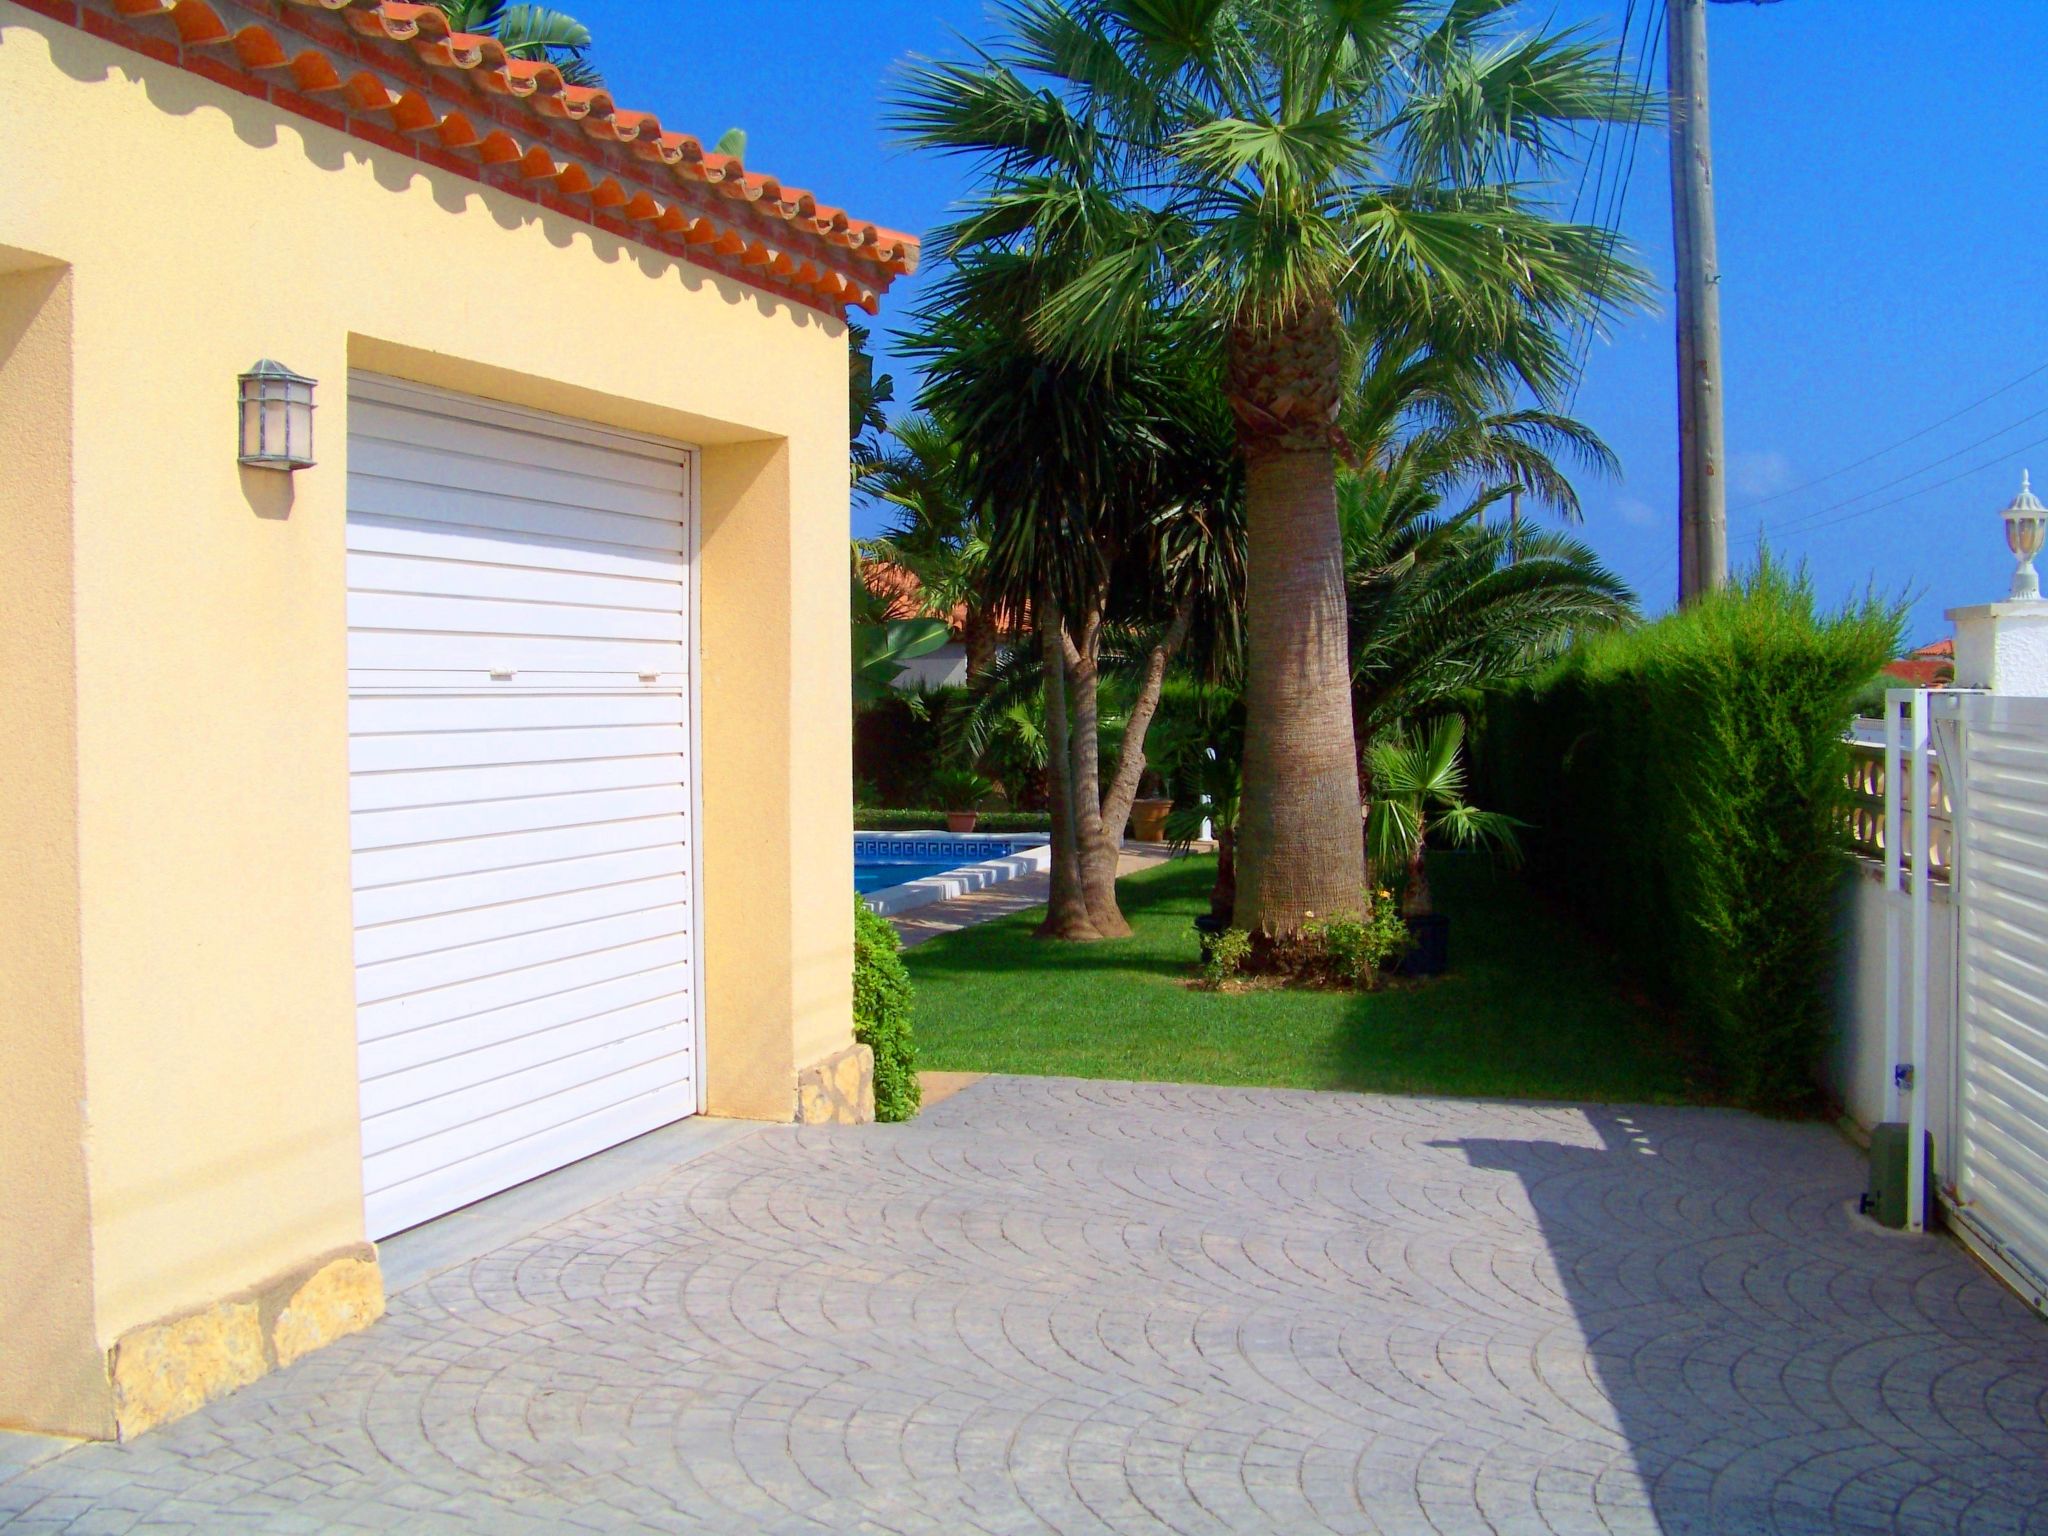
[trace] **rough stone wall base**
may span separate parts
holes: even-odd
[[[335,1340],[368,1327],[385,1312],[384,1291],[375,1248],[365,1243],[338,1251],[197,1311],[130,1330],[108,1352],[116,1434],[124,1440],[183,1416]]]
[[[801,1124],[870,1124],[875,1117],[873,1053],[869,1045],[857,1043],[801,1071],[798,1076],[796,1120]]]

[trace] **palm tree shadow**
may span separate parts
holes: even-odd
[[[1913,1529],[2041,1528],[2048,1491],[2048,1329],[1947,1239],[1884,1232],[1854,1213],[1862,1162],[1829,1130],[1714,1109],[1584,1109],[1599,1144],[1471,1138],[1431,1143],[1463,1152],[1474,1168],[1512,1175],[1541,1235],[1557,1291],[1584,1341],[1586,1373],[1542,1371],[1562,1420],[1592,1421],[1622,1437],[1635,1472],[1601,1494],[1618,1500],[1617,1528],[1671,1532],[1808,1532]]]

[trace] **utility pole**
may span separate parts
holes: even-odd
[[[1682,607],[1727,583],[1726,512],[1719,290],[1708,107],[1707,0],[1668,0],[1667,58],[1676,303],[1680,445],[1680,600]]]

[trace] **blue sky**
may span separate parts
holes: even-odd
[[[2028,465],[2048,484],[2048,83],[2048,3],[2037,0],[1786,0],[1772,5],[1710,8],[1733,557],[1751,559],[1760,530],[1776,550],[1808,561],[1824,596],[1842,598],[1869,585],[1914,595],[1912,636],[1946,634],[1942,608],[2004,596],[2011,568],[1996,517]],[[891,149],[878,121],[893,64],[908,53],[947,54],[986,26],[981,0],[871,0],[846,8],[799,0],[730,0],[712,7],[627,0],[569,0],[597,37],[599,61],[621,101],[709,139],[735,123],[750,131],[749,163],[878,221],[920,232],[943,220],[964,186],[964,167]],[[1659,610],[1675,586],[1675,389],[1669,301],[1594,346],[1577,409],[1621,454],[1623,480],[1586,487],[1586,538]],[[1642,260],[1669,293],[1668,165],[1662,131],[1642,135],[1620,222]],[[1553,16],[1618,34],[1630,0],[1558,0],[1524,6],[1528,25]],[[883,338],[916,298],[916,280],[896,287],[876,328]],[[900,395],[913,381],[895,365]]]

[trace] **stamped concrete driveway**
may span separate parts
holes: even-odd
[[[1586,1109],[1324,1094],[991,1078],[898,1128],[771,1130],[745,1138],[398,1296],[385,1323],[130,1447],[84,1447],[0,1482],[0,1524],[18,1530],[931,1532],[2048,1532],[2048,1329],[1947,1241],[1880,1234],[1851,1214],[1860,1161],[1827,1130],[1714,1111]]]

